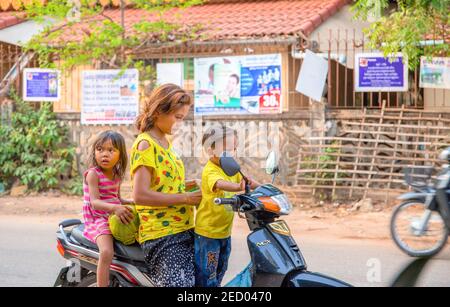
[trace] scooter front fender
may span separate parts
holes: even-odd
[[[284,287],[353,287],[349,284],[334,278],[323,275],[323,274],[305,271],[295,273],[291,274],[290,273],[284,283]]]

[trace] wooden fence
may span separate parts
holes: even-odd
[[[450,145],[450,113],[433,113],[420,110],[394,109],[388,109],[383,107],[380,111],[374,112],[364,109],[361,117],[345,118],[339,120],[338,135],[333,137],[310,137],[301,145],[296,162],[297,166],[296,185],[299,189],[309,188],[314,196],[323,193],[336,198],[362,198],[374,195],[388,198],[403,192],[408,188],[404,183],[404,168],[420,169],[438,165],[442,162],[436,158],[442,149]]]

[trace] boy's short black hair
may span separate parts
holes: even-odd
[[[212,127],[208,129],[207,130],[203,135],[202,142],[202,146],[206,148],[208,148],[215,149],[216,143],[220,139],[223,143],[226,137],[226,136],[230,136],[232,135],[237,138],[237,132],[235,129],[224,126],[220,127],[216,127]]]

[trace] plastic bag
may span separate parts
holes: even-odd
[[[139,217],[135,208],[135,206],[129,206],[132,210],[134,217],[133,221],[128,224],[123,224],[119,218],[115,215],[111,215],[109,218],[109,226],[113,236],[116,240],[126,245],[130,245],[136,242],[136,240],[139,228]]]
[[[244,270],[234,277],[231,281],[227,283],[224,287],[252,287],[252,280],[251,275],[252,277],[251,271],[252,267],[252,263],[250,262]]]

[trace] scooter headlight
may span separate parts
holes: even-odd
[[[287,196],[285,194],[281,194],[279,195],[273,196],[271,197],[274,202],[277,203],[280,209],[280,214],[285,215],[287,215],[291,213],[293,207]]]
[[[281,215],[287,215],[291,212],[293,207],[286,195],[282,194],[278,195],[277,195],[269,197],[266,196],[258,198],[264,207],[264,210],[275,213]]]

